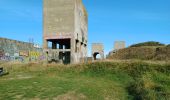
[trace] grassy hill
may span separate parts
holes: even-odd
[[[119,50],[115,53],[110,54],[107,58],[110,59],[133,59],[148,60],[170,60],[170,47],[168,44],[167,46],[158,42],[145,42],[143,43],[135,44],[127,48]]]
[[[87,64],[69,65],[56,65],[50,64],[52,65],[40,64],[9,64],[11,63],[0,64],[0,66],[4,66],[7,71],[9,71],[9,75],[4,76],[0,78],[0,100],[10,100],[14,99],[18,100],[23,99],[38,100],[42,99],[47,100],[103,100],[168,100],[170,97],[170,63],[166,63],[137,61],[107,61],[103,62],[96,62]]]
[[[159,42],[152,41],[148,41],[148,42],[139,43],[129,46],[132,47],[136,47],[149,46],[164,46],[166,45]]]

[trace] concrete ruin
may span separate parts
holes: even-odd
[[[126,45],[125,46],[125,41],[115,41],[114,44],[114,50],[124,49]]]
[[[88,16],[85,8],[82,2],[82,0],[44,0],[44,4],[43,15],[44,15],[43,22],[43,46],[44,52],[48,55],[49,61],[60,61],[66,64],[84,62],[87,57],[87,44],[88,40],[87,36],[88,26],[87,28],[88,20]]]
[[[111,56],[117,52],[118,50],[126,48],[126,42],[124,41],[115,41],[114,44],[114,49],[108,53],[110,54],[107,55],[107,57]]]
[[[1,55],[3,51],[5,55],[12,56],[17,55],[17,52],[19,56],[19,52],[22,51],[27,51],[35,49],[34,48],[33,44],[31,43],[19,41],[5,38],[1,38],[0,36],[0,47]]]
[[[101,58],[100,57],[101,60],[104,59],[104,47],[102,43],[93,43],[92,46],[92,60],[97,60],[97,55],[99,54]]]
[[[5,38],[1,38],[0,36],[0,61],[18,61],[25,62],[36,61],[40,60],[39,58],[42,58],[43,55],[43,60],[45,60],[44,54],[42,54],[42,50],[43,52],[42,48],[40,48],[34,47],[34,44],[32,43],[19,41]],[[40,56],[41,54],[41,57]]]

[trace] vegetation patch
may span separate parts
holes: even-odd
[[[167,100],[170,96],[170,63],[157,63],[159,62],[150,63],[142,61],[106,61],[104,62],[98,62],[85,64],[69,65],[57,65],[49,64],[51,65],[35,64],[10,64],[5,63],[1,64],[10,74],[2,77],[0,77],[0,99],[4,100],[15,99],[23,99],[38,100],[44,99],[67,100],[111,100],[115,99],[122,100],[145,100],[143,99],[152,100]]]
[[[149,42],[145,42],[132,45],[129,47],[136,47],[149,46],[165,46],[165,44],[159,42],[151,41],[147,41]]]
[[[150,41],[152,42],[147,42],[136,44],[133,45],[127,48],[121,49],[115,52],[116,53],[112,53],[106,58],[111,59],[117,59],[121,60],[124,59],[122,60],[131,59],[147,60],[157,60],[161,61],[170,60],[170,47],[168,44],[167,46],[164,44],[158,43],[160,42],[156,42]]]

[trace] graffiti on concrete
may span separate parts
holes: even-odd
[[[19,56],[23,56],[28,57],[29,55],[30,54],[26,51],[20,51],[19,54]]]
[[[31,43],[24,42],[20,41],[14,40],[3,38],[0,37],[0,61],[17,61],[24,62],[44,60],[46,59],[46,57],[43,52],[42,48],[38,48],[34,47],[35,46]]]
[[[0,60],[5,61],[10,61],[11,59],[11,57],[9,56],[2,56],[1,58],[0,56]]]
[[[38,60],[38,59],[40,55],[40,53],[39,52],[31,51],[30,50],[29,55],[30,59],[33,60]]]
[[[0,57],[3,57],[4,55],[4,51],[2,50],[0,50]]]
[[[41,61],[46,60],[47,56],[42,52],[32,51],[26,52],[28,51],[21,51],[18,53],[14,53],[13,56],[9,56],[11,55],[8,53],[4,53],[1,49],[0,54],[0,60],[3,61],[17,61],[22,62],[37,61]]]

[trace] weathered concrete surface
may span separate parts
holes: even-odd
[[[65,36],[71,36],[71,33],[75,32],[74,31],[74,14],[75,4],[74,0],[44,0],[44,36],[56,36],[60,35],[64,37]]]
[[[58,58],[64,62],[69,63],[78,63],[81,61],[85,61],[85,59],[87,56],[87,23],[88,19],[87,17],[87,13],[83,5],[81,0],[44,0],[44,8],[43,12],[44,14],[43,27],[44,31],[43,36],[43,46],[44,50],[48,53],[50,53],[50,49],[60,49],[59,55]],[[70,49],[70,51],[65,52],[64,48],[65,49]],[[50,41],[52,45],[50,47],[49,43]]]
[[[114,49],[111,51],[109,53],[106,57],[106,58],[113,55],[114,54],[119,50],[122,49],[126,48],[126,44],[125,41],[115,41],[114,44]]]
[[[16,54],[14,53],[19,53],[21,51],[26,51],[33,50],[34,49],[33,44],[25,42],[23,42],[15,40],[8,39],[4,38],[0,38],[0,50],[4,52],[5,53],[7,54],[5,55],[13,56]]]
[[[125,41],[115,41],[114,44],[114,50],[124,49],[126,45],[125,46]]]
[[[0,61],[17,61],[15,60],[19,61],[23,61],[21,62],[28,61],[26,62],[31,61],[33,61],[43,59],[45,59],[44,57],[42,58],[43,54],[44,55],[42,51],[42,48],[36,48],[35,49],[34,44],[26,42],[25,42],[14,40],[4,38],[0,38]],[[40,57],[41,55],[41,59]]]
[[[99,54],[101,57],[101,59],[104,59],[104,47],[102,43],[93,43],[92,46],[92,58],[93,60],[97,60],[96,56]]]

